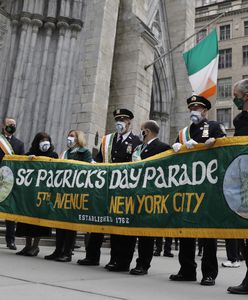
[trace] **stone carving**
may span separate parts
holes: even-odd
[[[4,44],[6,39],[7,27],[6,23],[3,23],[0,17],[0,49],[2,48]]]
[[[0,7],[1,9],[5,9],[6,1],[2,0],[0,0]]]
[[[0,11],[0,49],[2,48],[5,42],[6,36],[7,30],[8,32],[7,25],[7,18],[3,15],[2,15]],[[4,5],[3,1],[0,1],[0,9],[3,9],[3,5]]]

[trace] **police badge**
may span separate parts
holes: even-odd
[[[126,151],[128,154],[132,154],[132,144],[129,143],[127,147]]]
[[[203,129],[202,137],[207,138],[209,137],[209,124],[204,124]]]

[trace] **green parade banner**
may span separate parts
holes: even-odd
[[[71,160],[51,159],[46,157],[6,156],[0,165],[0,218],[37,225],[81,231],[143,236],[192,237],[241,238],[248,238],[248,137],[219,138],[213,147],[209,148],[203,144],[199,144],[189,151],[184,145],[178,153],[170,150],[145,160],[131,163],[110,164],[100,163],[92,164]]]

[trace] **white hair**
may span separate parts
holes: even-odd
[[[244,93],[242,94],[248,93],[248,79],[244,79],[242,80],[241,80],[237,82],[234,84],[234,88],[236,88],[239,92]]]

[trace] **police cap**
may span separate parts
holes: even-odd
[[[126,109],[116,109],[113,113],[113,115],[115,119],[118,118],[129,118],[130,120],[134,118],[134,116],[132,112],[130,110]]]
[[[207,108],[207,110],[211,109],[211,102],[209,100],[202,96],[192,95],[194,96],[189,97],[187,100],[188,108],[192,107],[193,106],[201,105]]]

